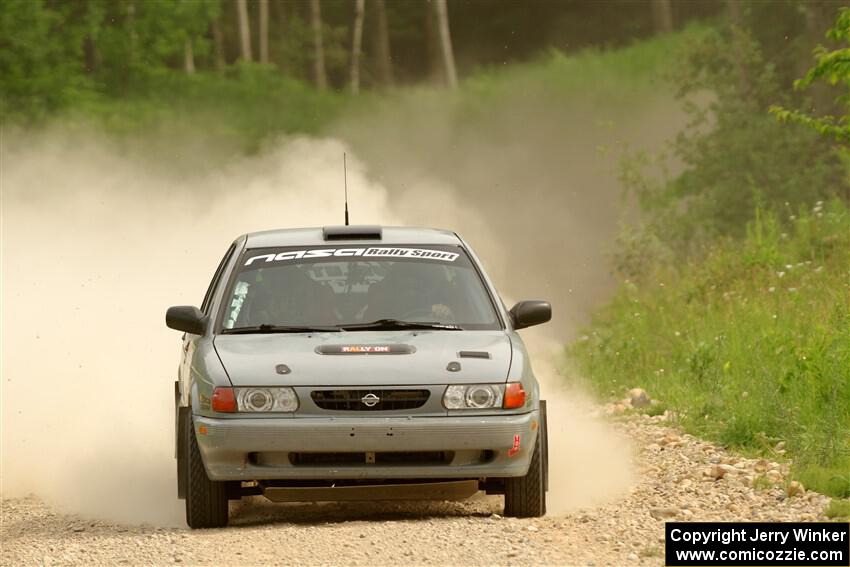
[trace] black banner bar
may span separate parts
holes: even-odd
[[[709,522],[668,522],[665,526],[665,564],[671,567],[728,566],[799,566],[850,567],[850,523],[813,522],[805,523],[736,522],[732,523]]]

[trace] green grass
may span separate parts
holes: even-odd
[[[850,519],[850,500],[845,500],[833,499],[825,510],[824,514],[831,519]]]
[[[647,406],[642,412],[650,416],[656,416],[664,414],[667,409],[666,404],[662,403],[658,403]]]
[[[630,387],[642,387],[674,411],[685,430],[747,453],[792,459],[794,476],[808,488],[841,497],[850,496],[850,308],[848,302],[850,267],[850,214],[845,204],[838,201],[789,215],[790,229],[771,216],[757,215],[744,241],[720,242],[703,260],[679,267],[659,266],[640,282],[627,282],[569,351],[590,384],[602,397],[620,396]],[[776,454],[774,446],[784,440],[787,454]]]
[[[760,491],[768,490],[774,487],[774,483],[769,480],[765,475],[761,475],[754,478],[752,485],[755,490]]]

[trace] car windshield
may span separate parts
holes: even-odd
[[[295,332],[309,330],[355,330],[377,328],[429,327],[480,330],[501,328],[492,300],[470,258],[461,246],[365,246],[329,247],[300,247],[249,249],[241,256],[240,265],[231,281],[222,319],[223,332]]]

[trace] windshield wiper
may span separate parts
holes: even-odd
[[[436,322],[422,322],[406,321],[389,318],[386,318],[367,323],[344,325],[340,325],[339,328],[346,331],[359,330],[376,330],[415,329],[463,330],[461,326]]]
[[[261,325],[239,327],[228,329],[223,329],[221,334],[255,334],[278,333],[297,333],[320,332],[338,332],[342,329],[336,326],[296,326],[282,325],[260,324]]]

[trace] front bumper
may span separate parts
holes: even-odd
[[[209,478],[213,480],[344,479],[434,479],[498,477],[518,477],[527,473],[539,429],[539,411],[497,416],[309,418],[213,418],[193,416],[195,431]],[[343,465],[313,465],[293,464],[285,457],[291,453],[357,453],[361,452],[388,453],[413,452],[450,452],[453,456],[450,461],[424,465],[366,463],[347,463]],[[486,452],[487,459],[478,458]]]

